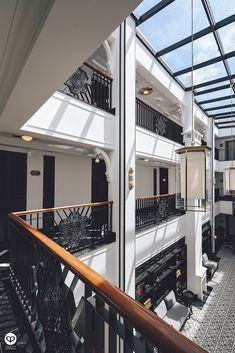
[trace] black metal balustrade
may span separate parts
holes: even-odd
[[[20,214],[25,219],[28,224],[41,231],[71,253],[80,253],[94,248],[100,245],[115,241],[115,233],[112,232],[112,202],[102,202],[100,203],[96,203],[82,204],[73,206],[61,207],[56,208],[24,212]]]
[[[11,238],[12,254],[10,272],[11,281],[31,329],[31,334],[34,339],[35,353],[72,353],[76,352],[87,353],[116,353],[122,351],[126,353],[134,352],[141,353],[157,352],[166,353],[206,353],[206,351],[175,330],[169,325],[119,289],[110,283],[103,277],[41,232],[30,225],[23,219],[24,215],[20,213],[12,213],[9,217],[9,226]],[[43,222],[43,218],[37,220],[37,216],[32,222]]]
[[[103,109],[115,115],[115,110],[112,106],[112,79],[88,64],[86,63],[80,67],[65,81],[64,86],[60,91],[68,95],[99,108]]]
[[[158,224],[163,221],[174,215],[181,215],[185,213],[175,208],[175,194],[167,194],[165,195],[160,195],[148,196],[140,197],[136,198],[136,230],[152,224]]]
[[[171,140],[183,145],[183,138],[182,134],[183,130],[182,127],[177,124],[149,106],[138,98],[136,98],[136,124],[139,126],[157,134],[165,137]]]

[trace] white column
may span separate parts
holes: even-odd
[[[135,176],[135,135],[136,135],[135,112],[135,21],[131,18],[127,18],[114,33],[115,38],[111,46],[112,54],[111,66],[113,75],[113,106],[116,110],[115,121],[115,133],[114,150],[110,153],[112,168],[112,181],[109,185],[109,197],[113,202],[113,229],[116,233],[117,240],[116,253],[116,259],[114,259],[114,268],[116,272],[116,284],[130,295],[134,297],[135,293],[135,177],[134,178],[134,188],[129,191],[128,182],[128,173],[130,166],[134,171]]]
[[[192,290],[202,300],[203,291],[205,288],[205,270],[202,265],[202,218],[203,212],[186,212],[185,218],[185,236],[187,247],[187,283],[188,289]],[[183,126],[185,146],[189,146],[191,144],[192,128],[192,97],[191,92],[186,93],[185,104],[183,111]],[[196,144],[197,146],[200,140],[196,139]]]
[[[136,36],[135,29],[135,22],[130,16],[121,26],[121,87],[121,107],[120,116],[122,120],[121,133],[121,141],[122,155],[123,157],[121,165],[122,178],[121,181],[121,198],[122,208],[120,238],[121,238],[120,258],[122,271],[121,282],[122,288],[130,295],[134,297],[135,293],[135,161],[136,139],[135,103],[135,76],[136,72],[135,65]],[[131,167],[134,171],[134,186],[132,190],[129,189],[128,182],[128,172]]]

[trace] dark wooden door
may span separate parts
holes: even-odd
[[[49,156],[45,155],[44,158],[43,179],[43,208],[53,208],[54,206],[55,188],[55,157],[53,156]],[[49,236],[50,236],[50,232],[51,232],[54,225],[54,212],[47,212],[43,214],[43,228],[45,233]]]
[[[168,169],[166,168],[160,168],[160,192],[161,196],[163,194],[168,194]]]
[[[12,152],[6,151],[0,151],[0,163],[1,167],[0,178],[0,242],[2,247],[8,243],[8,213],[14,211],[19,211],[26,210],[27,170],[27,154],[23,153]]]
[[[95,162],[95,158],[92,161],[92,186],[91,201],[93,202],[97,202],[108,201],[108,183],[106,179],[106,174],[105,176],[106,169],[105,162],[102,160],[98,163]]]

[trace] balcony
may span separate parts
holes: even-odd
[[[34,351],[51,353],[60,352],[106,352],[114,353],[118,352],[121,344],[124,352],[145,353],[150,352],[175,353],[206,353],[206,351],[178,332],[152,312],[134,300],[64,248],[37,229],[42,227],[43,231],[50,230],[54,222],[61,222],[82,207],[76,206],[30,212],[13,213],[9,215],[9,226],[11,238],[11,265],[9,269],[9,285],[14,289],[19,308],[24,314]],[[83,204],[83,217],[87,216],[87,206]],[[43,213],[52,213],[44,223]]]
[[[185,213],[175,208],[175,194],[168,194],[166,195],[161,195],[145,196],[136,198],[136,230],[152,225],[157,225],[164,221],[168,220],[173,217],[178,215],[179,216]]]
[[[229,148],[221,149],[215,148],[215,159],[219,161],[230,161],[235,160],[235,148]]]
[[[183,138],[182,134],[183,130],[182,127],[177,124],[149,106],[138,98],[136,98],[136,122],[137,126],[141,127],[156,134],[167,138],[179,144],[183,145]]]
[[[65,82],[63,86],[58,90],[61,92],[76,99],[80,100],[93,106],[104,110],[112,114],[115,114],[115,110],[112,106],[112,78],[111,78],[90,65],[90,64],[85,63],[75,71]]]

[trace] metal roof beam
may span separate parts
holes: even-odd
[[[196,89],[204,87],[215,84],[228,80],[228,81],[233,79],[235,78],[235,74],[234,74],[230,76],[227,76],[229,75],[216,79],[201,83],[201,84],[194,85],[194,89]],[[185,91],[189,91],[193,88],[189,87],[186,87]]]
[[[234,98],[235,98],[235,94],[231,95],[233,96],[229,95],[215,98],[202,101],[198,102],[197,100],[197,104],[201,104],[199,105],[205,104],[212,103],[220,101],[229,99]]]
[[[216,110],[224,109],[228,108],[235,107],[235,104],[230,104],[226,105],[215,107],[205,109],[206,112]]]
[[[212,32],[214,31],[212,30],[217,30],[235,21],[235,14],[234,14],[218,22],[213,26],[209,26],[195,33],[194,33],[193,37],[195,41],[196,40]],[[192,39],[192,37],[191,35],[167,47],[156,53],[156,56],[159,57],[164,55],[168,53],[185,45],[190,43]]]
[[[195,92],[195,96],[201,95],[213,92],[222,90],[228,88],[230,88],[230,84],[226,84],[228,85],[224,85],[217,87],[216,87],[209,89],[203,91]]]
[[[192,70],[196,71],[195,70],[211,65],[221,61],[223,61],[234,56],[235,56],[235,51],[232,51],[228,53],[217,57],[203,62],[198,64],[194,65],[192,69],[192,66],[186,68],[178,71],[173,74],[176,77],[192,71]]]
[[[142,15],[140,17],[137,21],[137,26],[138,26],[149,19],[157,13],[159,12],[167,6],[171,4],[171,3],[175,1],[176,0],[162,0],[161,2],[157,4],[149,10]]]

